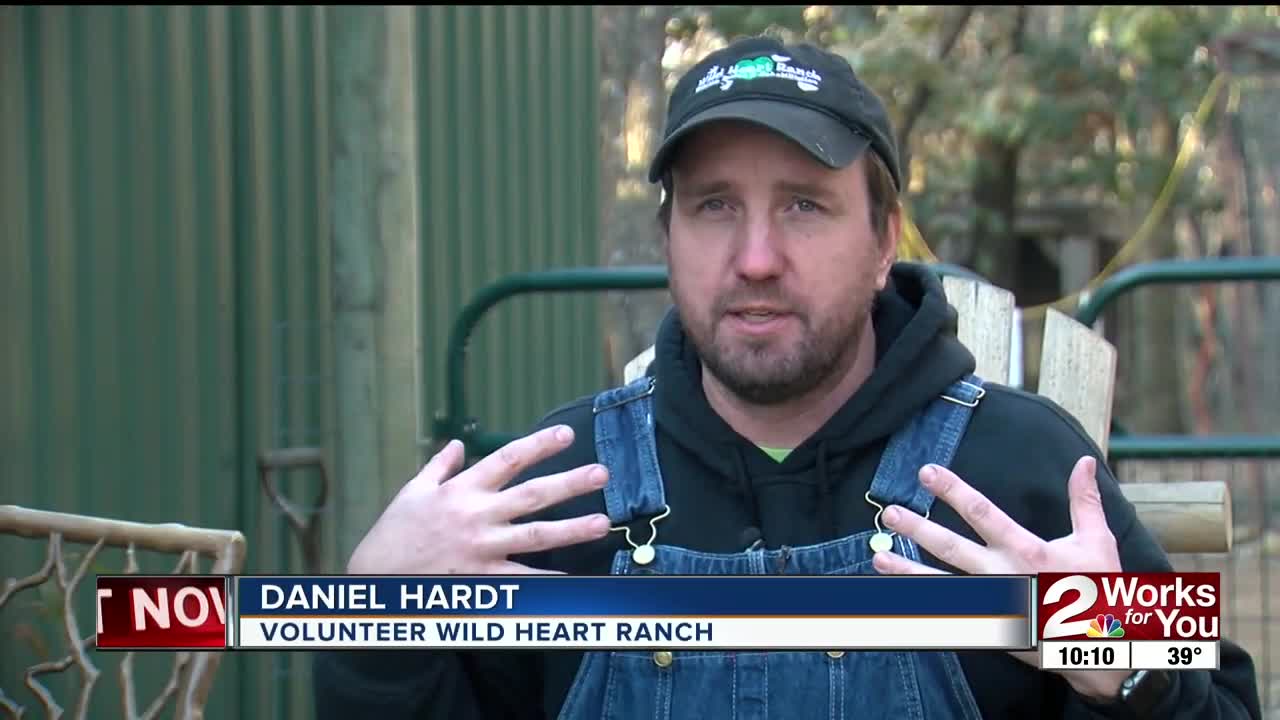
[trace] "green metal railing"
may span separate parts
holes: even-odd
[[[523,294],[554,292],[579,292],[664,289],[668,283],[665,266],[633,266],[616,268],[580,268],[521,273],[510,275],[480,290],[462,310],[451,329],[446,352],[446,410],[434,421],[434,433],[437,438],[457,438],[464,442],[469,456],[489,454],[519,436],[511,433],[481,432],[477,419],[468,417],[465,390],[466,353],[470,337],[485,313],[502,301]]]
[[[1169,284],[1192,284],[1210,282],[1235,282],[1280,280],[1280,256],[1265,257],[1153,261],[1129,267],[1116,273],[1093,291],[1075,314],[1076,320],[1091,327],[1105,308],[1119,296],[1141,286]]]
[[[1140,287],[1157,285],[1280,280],[1280,257],[1254,257],[1214,259],[1153,261],[1129,267],[1108,278],[1091,293],[1075,314],[1075,319],[1091,327],[1108,306],[1121,296]],[[1125,432],[1113,434],[1109,442],[1109,456],[1114,459],[1176,459],[1280,457],[1280,435],[1229,435],[1207,436],[1175,435],[1136,435]]]
[[[669,278],[665,266],[636,266],[615,268],[592,267],[512,274],[480,290],[460,313],[451,330],[447,349],[446,368],[446,408],[434,419],[434,437],[462,439],[470,456],[486,455],[520,436],[516,434],[482,430],[477,419],[468,416],[466,397],[466,349],[471,336],[485,314],[500,302],[524,294],[556,292],[585,292],[666,289]],[[1076,319],[1091,327],[1109,303],[1125,293],[1142,286],[1162,284],[1280,280],[1280,257],[1209,260],[1157,261],[1127,268],[1100,284],[1076,312]],[[1187,435],[1137,435],[1117,431],[1109,442],[1109,455],[1114,459],[1179,459],[1221,457],[1243,458],[1280,457],[1280,435],[1191,436]],[[960,266],[942,263],[928,265],[939,274],[986,280],[978,274]]]

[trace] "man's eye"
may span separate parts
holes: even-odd
[[[797,198],[795,202],[795,207],[803,212],[815,212],[820,210],[821,208],[818,204],[810,200],[802,198]]]
[[[709,211],[718,211],[723,210],[726,206],[725,201],[719,198],[709,198],[701,203],[699,207],[700,210]]]

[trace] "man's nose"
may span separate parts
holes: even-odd
[[[765,279],[780,274],[785,264],[785,258],[779,245],[780,237],[774,225],[768,217],[754,217],[747,220],[741,227],[736,245],[735,262],[735,269],[738,274],[747,279]]]

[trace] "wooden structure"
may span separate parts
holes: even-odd
[[[1064,314],[1049,308],[1045,321],[1044,336],[1040,358],[1038,394],[1049,398],[1075,417],[1105,455],[1108,445],[1115,382],[1116,350],[1106,339]],[[1139,519],[1152,533],[1167,553],[1214,553],[1230,551],[1232,539],[1230,495],[1225,481],[1182,483],[1123,483],[1120,490],[1135,507]],[[948,299],[958,313],[958,338],[975,355],[977,376],[996,382],[1008,382],[1011,360],[1011,342],[1015,303],[1012,293],[991,284],[948,276],[943,281]],[[627,364],[623,375],[627,382],[644,374],[653,357],[652,346]]]
[[[139,572],[135,552],[139,550],[181,555],[173,573],[199,573],[198,560],[201,555],[212,558],[211,574],[238,574],[242,569],[245,553],[245,539],[240,532],[189,527],[177,524],[147,524],[37,510],[11,505],[0,506],[0,533],[47,541],[46,561],[38,571],[24,578],[6,578],[0,589],[0,609],[18,593],[53,580],[61,597],[63,639],[69,649],[68,655],[33,665],[25,673],[25,685],[42,703],[46,717],[85,718],[99,672],[88,649],[94,646],[95,632],[83,633],[72,608],[75,587],[86,578],[96,556],[105,545],[126,548],[126,574]],[[222,652],[177,652],[170,675],[159,695],[141,712],[137,709],[133,672],[133,652],[126,655],[118,668],[123,716],[128,720],[157,717],[171,699],[177,704],[172,715],[177,720],[202,720]],[[74,707],[67,713],[38,678],[42,675],[63,672],[74,666],[81,680]],[[2,688],[8,683],[0,680],[0,717],[17,718],[33,716]],[[76,568],[68,568],[63,554],[66,543],[91,545]]]

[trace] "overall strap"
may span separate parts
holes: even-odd
[[[981,379],[973,374],[954,383],[891,437],[885,449],[870,489],[870,498],[882,506],[898,504],[926,517],[935,499],[918,480],[918,472],[926,463],[949,467],[975,408],[985,393]]]
[[[595,447],[598,460],[608,468],[609,479],[603,491],[610,520],[615,527],[627,524],[635,518],[660,515],[666,508],[665,494],[657,457],[652,398],[656,381],[655,377],[641,377],[626,385],[603,392],[596,396],[593,402]]]

